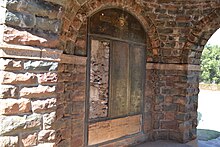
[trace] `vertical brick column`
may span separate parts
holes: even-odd
[[[84,145],[84,140],[85,118],[85,109],[86,87],[86,57],[80,57],[72,55],[63,55],[61,62],[58,69],[58,89],[57,94],[58,92],[57,103],[57,122],[58,126],[57,131],[57,141],[56,139],[57,146],[64,147],[62,146],[83,147]]]
[[[198,92],[199,92],[198,87],[199,79],[198,81],[199,70],[199,66],[195,66],[184,64],[157,64],[149,63],[147,66],[146,86],[145,97],[145,106],[144,131],[149,134],[149,137],[152,137],[152,140],[165,139],[165,140],[169,139],[181,142],[187,142],[192,140],[196,138],[197,114]]]

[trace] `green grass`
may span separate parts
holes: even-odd
[[[213,139],[220,137],[220,132],[211,130],[199,129],[197,129],[197,135],[199,140],[207,141]]]

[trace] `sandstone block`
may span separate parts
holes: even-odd
[[[42,100],[33,101],[32,104],[32,108],[33,112],[40,113],[49,112],[47,111],[55,110],[56,106],[56,99],[54,98],[50,99]]]
[[[32,14],[34,14],[38,16],[46,16],[50,18],[56,18],[60,16],[61,15],[60,8],[62,8],[58,5],[52,4],[53,3],[48,3],[32,0],[27,1],[23,0],[14,0],[12,1],[7,1],[7,5],[6,3],[7,8],[11,10],[24,11],[28,12]]]
[[[11,72],[0,71],[0,83],[5,84],[25,84],[23,85],[30,84],[37,84],[37,79],[36,75],[35,75],[31,73],[20,74],[16,74]]]
[[[39,98],[54,97],[56,95],[55,90],[55,86],[41,86],[41,85],[37,87],[30,87],[32,88],[25,87],[20,90],[20,97],[27,98]]]
[[[17,87],[10,85],[1,85],[0,88],[0,98],[18,98],[18,87]]]
[[[41,142],[50,142],[55,140],[55,130],[43,130],[39,132],[38,137],[38,141]]]
[[[65,84],[63,83],[58,83],[56,89],[56,93],[63,93],[64,91]]]
[[[41,143],[43,144],[39,144],[35,147],[55,147],[56,146],[55,143]]]
[[[22,27],[25,28],[30,28],[34,27],[35,23],[36,25],[36,20],[35,16],[30,14],[25,14],[16,12],[12,12],[8,11],[6,13],[6,18],[5,23],[9,25]]]
[[[171,129],[176,130],[177,128],[177,122],[172,120],[173,121],[162,121],[161,124],[161,128],[164,129]]]
[[[11,99],[2,99],[1,101],[0,114],[7,115],[16,114],[29,113],[31,110],[31,105],[30,100],[26,99],[13,99],[9,98]]]
[[[19,147],[18,138],[19,137],[15,136],[13,137],[0,137],[0,146],[3,147]]]
[[[45,129],[51,129],[54,125],[54,123],[56,119],[56,112],[52,112],[48,114],[44,114],[43,117],[43,124],[44,122],[43,127]]]
[[[56,83],[57,81],[57,73],[52,73],[48,72],[50,73],[39,74],[37,75],[38,79],[38,82],[44,84],[52,83]]]
[[[21,138],[24,147],[28,147],[32,146],[37,145],[37,133],[32,133],[30,134],[22,134],[22,140]]]
[[[50,31],[54,33],[58,33],[60,29],[60,21],[56,19],[52,19],[37,17],[36,20],[36,27],[43,30],[47,30]]]
[[[57,35],[51,34],[46,34],[41,31],[33,32],[24,31],[18,30],[14,28],[8,27],[7,26],[4,30],[4,32],[3,41],[10,44],[16,44],[23,45],[36,46],[52,48],[56,48],[57,47],[59,42],[58,39]]]
[[[58,143],[57,146],[58,147],[70,146],[71,144],[71,143],[70,139],[66,140],[63,140]],[[82,146],[77,146],[80,147]]]
[[[5,59],[1,58],[0,61],[1,65],[0,63],[0,70],[14,70],[12,71],[17,70],[22,70],[23,66],[21,61],[17,61],[12,59]]]
[[[22,130],[24,131],[28,129],[29,130],[36,130],[40,129],[42,122],[42,116],[37,114],[33,114],[33,115],[26,116],[28,115],[22,116],[0,116],[0,135],[14,135],[21,131]]]
[[[58,63],[57,62],[53,62],[39,61],[28,61],[24,63],[24,69],[27,71],[57,71],[58,67]]]

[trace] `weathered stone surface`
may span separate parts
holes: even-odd
[[[6,14],[6,17],[5,22],[7,25],[18,26],[24,28],[30,28],[34,27],[35,23],[36,25],[36,20],[35,16],[34,16],[30,14],[25,14],[14,12],[9,12],[9,10]]]
[[[64,140],[63,140],[58,143],[57,146],[58,147],[70,146],[71,144],[71,143],[70,139],[66,140],[68,139]],[[80,145],[80,147],[81,147],[81,146]]]
[[[22,85],[31,84],[37,84],[37,76],[33,74],[29,73],[21,74],[17,74],[10,72],[8,72],[0,71],[0,83],[5,84],[24,84]]]
[[[12,134],[10,135],[16,134],[22,130],[30,129],[35,130],[40,128],[42,123],[42,116],[37,114],[32,114],[34,115],[25,116],[0,116],[0,135],[7,135]]]
[[[25,11],[38,16],[46,16],[50,18],[59,18],[61,14],[61,6],[50,3],[42,2],[43,1],[29,0],[8,0],[7,3],[6,7],[11,10],[24,11]]]
[[[38,141],[41,142],[50,142],[55,140],[55,130],[43,130],[39,132],[38,137]]]
[[[1,85],[0,88],[0,98],[18,98],[18,93],[19,93],[18,89],[19,88],[11,85]]]
[[[134,134],[140,132],[141,124],[140,119],[141,115],[134,115],[136,116],[131,116],[117,119],[106,121],[96,123],[89,125],[89,145],[93,145],[96,144],[110,140],[124,136],[131,134]],[[117,133],[113,131],[111,130],[117,130]]]
[[[43,30],[47,30],[52,32],[54,33],[58,33],[60,29],[60,21],[56,19],[52,20],[50,20],[46,18],[37,17],[36,20],[36,27]]]
[[[53,128],[55,120],[56,120],[56,112],[52,112],[48,114],[44,114],[43,117],[43,128],[45,129],[49,129]]]
[[[56,146],[55,143],[41,143],[43,144],[39,144],[35,147],[55,147]]]
[[[0,137],[0,146],[3,147],[19,147],[18,137],[16,136],[12,137]]]
[[[43,100],[32,101],[32,108],[33,112],[39,113],[43,113],[48,112],[54,110],[55,110],[56,106],[56,99],[55,98]]]
[[[22,140],[21,138],[23,146],[26,147],[37,145],[37,133],[29,133],[27,134],[22,134]]]
[[[20,97],[29,98],[41,98],[52,97],[56,95],[55,90],[55,86],[43,86],[39,85],[38,87],[30,87],[32,88],[25,87],[20,90]]]
[[[87,1],[85,0],[76,0],[81,4],[82,4]]]
[[[6,115],[17,114],[30,113],[31,111],[31,105],[30,100],[26,99],[13,99],[10,98],[6,99],[2,99],[1,101],[0,114]]]
[[[45,84],[56,83],[58,79],[57,78],[57,73],[53,73],[49,72],[48,73],[40,74],[37,75],[38,79],[38,82],[42,84]]]
[[[28,45],[33,46],[47,47],[52,48],[56,48],[58,45],[59,41],[57,36],[52,34],[45,34],[44,32],[40,31],[36,31],[31,33],[27,31],[20,31],[14,28],[8,27],[7,26],[4,30],[3,41],[10,44]]]
[[[58,63],[57,62],[53,62],[39,61],[28,61],[24,63],[24,69],[27,71],[57,71],[58,67]]]
[[[23,66],[21,61],[17,61],[12,59],[6,59],[0,58],[0,64],[1,62],[0,66],[0,70],[14,70],[12,71],[17,70],[22,70]]]

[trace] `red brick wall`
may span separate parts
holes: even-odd
[[[126,10],[137,18],[143,26],[146,32],[147,40],[147,57],[144,106],[143,118],[143,126],[144,134],[110,143],[102,146],[123,146],[147,140],[168,139],[172,139],[181,142],[186,142],[195,139],[197,122],[196,120],[198,100],[198,82],[200,58],[204,45],[213,33],[220,27],[219,0],[193,0],[189,1],[173,0],[151,0],[147,1],[141,0],[61,0],[32,0],[28,1],[24,0],[11,1],[5,0],[0,5],[0,54],[1,58],[0,69],[1,74],[0,79],[0,103],[2,104],[0,110],[0,144],[12,146],[12,145],[19,146],[40,145],[44,144],[47,146],[85,146],[84,142],[86,126],[84,122],[87,116],[85,109],[86,91],[86,63],[87,55],[86,50],[87,22],[87,18],[99,10],[112,7]]]

